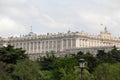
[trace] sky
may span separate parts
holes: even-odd
[[[5,37],[15,36],[22,35],[27,35],[31,30],[31,25],[32,27],[32,31],[38,34],[49,33],[67,32],[69,30],[74,32],[77,31],[83,31],[92,34],[99,34],[99,32],[103,30],[105,26],[107,27],[109,32],[110,32],[115,36],[119,37],[120,31],[120,0],[0,0],[0,36]]]

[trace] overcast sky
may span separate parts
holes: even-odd
[[[46,33],[48,32],[53,33],[62,32],[66,32],[70,29],[72,31],[84,31],[93,34],[97,34],[102,30],[103,30],[105,25],[106,26],[107,26],[108,30],[115,36],[119,36],[120,32],[120,0],[0,0],[0,36],[4,37],[5,36],[6,37],[14,35],[28,34],[30,31],[30,26],[32,26],[33,30],[33,32],[38,34],[42,33]],[[100,24],[104,24],[104,25],[104,26],[101,26]]]

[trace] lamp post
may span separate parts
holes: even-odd
[[[80,60],[79,58],[79,66],[81,70],[80,79],[80,80],[84,80],[83,75],[83,71],[85,67],[85,61],[82,57]]]

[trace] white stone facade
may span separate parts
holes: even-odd
[[[2,43],[4,42],[1,38],[0,43],[0,45],[5,44],[9,44],[15,47],[16,48],[21,48],[25,50],[26,50],[27,53],[32,55],[37,54],[42,55],[47,52],[51,51],[60,52],[66,51],[68,49],[70,50],[82,48],[87,48],[98,47],[113,46],[120,47],[120,39],[118,38],[114,38],[110,35],[112,34],[108,32],[106,26],[104,30],[105,31],[100,32],[100,34],[98,35],[92,35],[82,32],[72,32],[68,31],[67,33],[60,33],[56,34],[48,33],[45,35],[42,34],[38,35],[37,35],[32,32],[29,33],[29,35],[26,35],[18,37],[11,37],[7,38],[6,43]]]

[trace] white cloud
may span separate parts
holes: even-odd
[[[120,4],[120,0],[91,0],[95,2],[96,2],[96,3],[101,5],[102,6],[115,7],[120,7],[119,2]]]
[[[80,29],[88,29],[85,31],[91,32],[89,31],[93,32],[95,30],[101,30],[104,28],[99,26],[102,23],[106,25],[110,28],[113,33],[115,33],[119,34],[119,31],[114,29],[113,27],[119,28],[120,22],[120,4],[119,6],[120,1],[118,0],[84,0],[86,1],[80,0],[76,0],[74,1],[70,0],[69,2],[65,0],[56,1],[52,0],[51,1],[45,0],[35,0],[37,1],[31,0],[0,0],[0,4],[3,4],[1,5],[0,6],[0,34],[1,32],[4,34],[11,32],[14,32],[14,34],[18,34],[18,32],[24,33],[25,32],[27,27],[22,25],[22,24],[31,26],[32,25],[35,31],[33,32],[46,32],[45,30],[52,32],[62,30],[64,31],[69,28],[73,28],[77,26],[81,28],[77,29],[78,32],[79,30]],[[42,28],[46,28],[46,29],[42,29]],[[49,29],[51,30],[47,30],[47,29]],[[84,25],[86,26],[83,26]],[[3,26],[5,27],[2,27]],[[21,30],[18,30],[19,29]],[[115,30],[112,30],[113,29]]]
[[[20,3],[24,3],[28,1],[29,0],[0,0],[0,4],[12,4],[15,3],[13,4]]]
[[[19,33],[27,31],[25,27],[26,26],[21,25],[13,20],[7,17],[0,17],[0,33],[10,33],[8,32],[13,33]]]
[[[72,27],[73,24],[71,23],[67,23],[67,21],[61,22],[56,20],[52,17],[45,13],[43,13],[42,15],[41,13],[41,18],[37,20],[40,20],[40,24],[43,26],[45,26],[49,28],[56,29],[66,29],[66,27]]]

